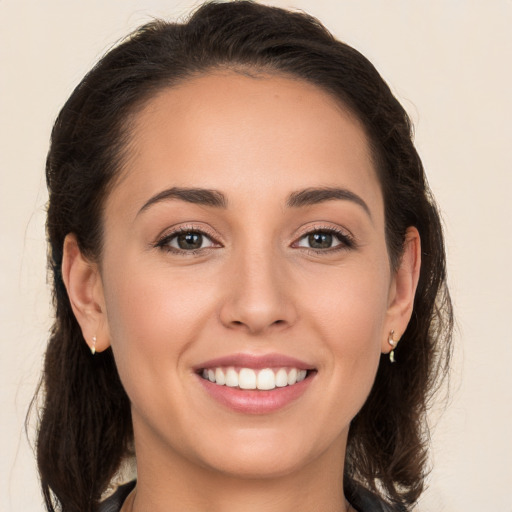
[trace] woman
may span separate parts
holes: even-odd
[[[48,510],[79,511],[319,510],[326,511],[409,510],[422,492],[426,460],[426,406],[435,386],[448,367],[452,309],[445,284],[445,260],[440,221],[412,141],[409,119],[373,66],[355,50],[335,40],[318,22],[306,15],[242,1],[226,4],[205,4],[184,24],[154,22],[140,29],[107,54],[78,86],[56,120],[47,162],[49,259],[54,279],[56,319],[47,350],[43,386],[45,396],[37,447],[42,486]],[[120,465],[135,450],[138,478],[102,503],[102,497]]]

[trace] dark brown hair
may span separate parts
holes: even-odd
[[[121,166],[130,135],[131,120],[141,107],[163,88],[216,68],[245,72],[283,74],[305,80],[329,92],[355,114],[366,130],[384,196],[387,241],[391,264],[396,269],[401,257],[406,229],[414,225],[420,233],[422,248],[421,273],[411,320],[397,351],[398,364],[393,365],[383,356],[371,394],[351,425],[347,450],[345,484],[348,496],[357,484],[372,490],[400,509],[408,510],[421,494],[425,477],[427,436],[426,413],[431,394],[448,368],[452,322],[451,304],[446,287],[445,262],[441,223],[412,139],[410,119],[372,64],[356,50],[336,40],[318,21],[308,15],[244,1],[225,3],[208,3],[199,8],[185,24],[154,21],[136,31],[101,59],[79,84],[59,114],[54,127],[47,161],[49,266],[53,279],[55,320],[47,349],[41,387],[43,401],[37,443],[37,458],[47,510],[70,512],[93,512],[133,439],[129,400],[121,384],[111,350],[91,356],[70,306],[61,273],[64,237],[75,232],[82,253],[99,261],[102,245],[102,208]]]

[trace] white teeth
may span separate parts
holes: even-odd
[[[270,390],[276,388],[275,380],[275,376],[274,372],[270,369],[263,369],[258,373],[257,380],[257,389],[262,390]]]
[[[215,381],[218,385],[222,385],[226,384],[226,378],[221,368],[217,368],[215,371]]]
[[[292,385],[296,383],[297,381],[297,370],[294,368],[293,368],[289,371],[288,376],[288,385]]]
[[[276,388],[277,387],[284,387],[288,385],[288,376],[286,370],[282,367],[277,373],[275,379]]]
[[[254,370],[248,368],[244,368],[240,370],[238,380],[239,378],[239,387],[242,389],[256,389],[256,374]]]
[[[287,369],[282,367],[277,371],[267,368],[258,371],[248,368],[241,368],[238,372],[232,367],[224,368],[216,367],[218,368],[203,369],[202,374],[203,378],[219,385],[225,385],[229,387],[238,387],[245,390],[270,390],[287,386],[293,385],[305,379],[307,375],[307,371],[294,368]]]
[[[238,387],[239,381],[238,377],[238,373],[233,369],[235,368],[228,368],[227,372],[226,373],[226,385],[230,387]]]

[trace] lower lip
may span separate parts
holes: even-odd
[[[211,382],[198,375],[198,378],[201,384],[210,396],[223,405],[234,411],[247,414],[267,414],[280,410],[301,397],[306,391],[313,380],[315,374],[313,373],[300,382],[296,384],[270,390],[244,390],[223,385],[219,385]]]

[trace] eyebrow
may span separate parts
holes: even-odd
[[[367,204],[361,197],[347,189],[332,187],[323,187],[319,188],[309,188],[299,191],[291,193],[288,197],[286,204],[288,207],[295,208],[314,205],[331,200],[345,200],[353,202],[363,208],[370,218],[372,218],[370,210]]]
[[[176,199],[195,204],[217,208],[227,208],[228,201],[225,195],[221,191],[210,189],[198,188],[173,187],[160,192],[148,200],[141,208],[137,214],[138,215],[151,206],[157,203],[168,200]],[[290,208],[297,208],[319,204],[331,200],[345,200],[350,201],[358,205],[372,218],[369,208],[365,201],[358,195],[346,189],[334,187],[322,187],[318,188],[309,188],[291,193],[288,197],[285,205]]]
[[[218,191],[209,189],[199,188],[194,188],[172,187],[161,192],[150,198],[142,207],[137,214],[138,215],[151,206],[160,202],[172,199],[178,199],[189,203],[218,208],[227,208],[227,199],[225,195]]]

